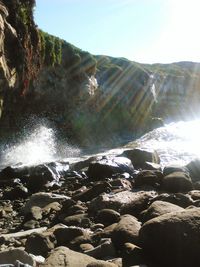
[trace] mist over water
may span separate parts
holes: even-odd
[[[192,160],[196,158],[200,158],[200,120],[194,120],[192,121],[183,121],[175,122],[168,124],[163,127],[154,130],[146,134],[137,140],[137,146],[144,148],[153,149],[157,151],[161,159],[161,163],[165,166],[171,164],[180,165],[184,165],[188,163]]]
[[[75,157],[80,155],[81,151],[77,148],[70,145],[67,142],[59,141],[57,137],[54,129],[47,126],[42,125],[38,124],[34,129],[24,131],[23,135],[20,141],[15,142],[15,141],[1,145],[1,166],[6,166],[18,164],[27,165],[32,165],[60,160],[64,158],[71,157]]]
[[[44,123],[40,123],[30,129],[25,129],[19,141],[13,141],[8,143],[0,144],[0,168],[12,165],[20,164],[21,165],[34,165],[42,163],[62,160],[66,160],[75,158],[79,158],[85,153],[77,147],[69,145],[67,141],[62,141],[57,135],[55,130]],[[132,148],[137,147],[157,151],[161,159],[161,165],[166,166],[172,164],[183,166],[195,158],[200,158],[200,120],[194,120],[185,122],[183,121],[171,123],[164,126],[165,127],[158,128],[146,134],[140,138],[129,143],[126,147]],[[112,150],[108,147],[106,154],[119,154],[118,152],[122,153],[123,147],[119,147]]]

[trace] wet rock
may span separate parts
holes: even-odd
[[[151,162],[145,162],[143,168],[144,170],[148,170],[161,171],[162,169],[160,164]]]
[[[10,249],[12,250],[8,250],[1,252],[0,253],[0,264],[15,264],[17,260],[25,264],[28,264],[32,266],[34,265],[34,261],[30,255],[26,252],[20,249]]]
[[[174,193],[177,192],[187,192],[191,190],[192,190],[193,187],[192,182],[190,177],[187,173],[181,172],[174,172],[170,174],[163,177],[162,182],[162,189],[165,191]]]
[[[103,209],[101,210],[97,213],[96,219],[95,217],[97,223],[98,222],[104,224],[106,226],[110,225],[119,221],[120,219],[120,213],[117,212],[117,211],[110,209]]]
[[[139,217],[140,213],[147,208],[150,203],[150,201],[156,197],[157,195],[158,194],[154,191],[137,191],[133,193],[133,197],[131,201],[122,205],[120,212],[122,214],[129,214],[134,216]]]
[[[67,172],[69,168],[69,164],[67,163],[52,162],[52,163],[41,164],[36,166],[27,167],[17,166],[12,167],[10,166],[2,170],[0,174],[0,180],[9,180],[13,179],[18,178],[24,182],[26,183],[27,187],[30,191],[35,192],[39,191],[44,185],[58,183],[61,176],[62,175],[63,175]]]
[[[91,162],[97,160],[97,157],[93,156],[95,157],[91,157],[87,159],[78,161],[78,162],[70,164],[70,170],[73,171],[79,171],[84,169],[88,167]]]
[[[25,251],[34,255],[40,255],[44,257],[47,257],[48,253],[53,249],[54,249],[54,245],[52,241],[53,238],[49,237],[51,236],[45,236],[41,234],[33,233],[35,234],[31,234],[27,239],[25,245]]]
[[[86,190],[74,196],[73,197],[74,200],[88,201],[89,201],[96,197],[105,192],[110,192],[111,190],[111,185],[107,182],[100,182],[96,184],[91,188]]]
[[[179,206],[173,204],[168,202],[162,201],[154,201],[148,208],[148,209],[142,212],[142,220],[143,222],[147,221],[151,219],[167,213],[178,211],[183,211],[184,209]]]
[[[105,209],[113,209],[117,211],[119,211],[122,206],[129,203],[133,203],[136,199],[140,198],[141,195],[145,194],[149,195],[149,199],[154,196],[154,198],[158,194],[154,191],[145,192],[144,194],[144,191],[133,192],[129,191],[126,191],[128,190],[117,193],[111,194],[104,194],[92,200],[88,205],[89,212],[90,211],[94,213],[97,213],[98,210]]]
[[[15,187],[10,189],[10,190],[4,192],[3,197],[5,199],[15,200],[18,199],[26,199],[28,196],[29,195],[28,190],[25,186],[21,185],[16,185]]]
[[[109,157],[104,157],[101,159],[90,163],[87,174],[90,179],[95,180],[101,180],[105,178],[112,177],[112,175],[119,173],[123,173],[126,172],[132,174],[134,169],[133,168],[131,161],[127,158],[123,157],[113,157],[115,158]]]
[[[199,255],[200,247],[200,234],[199,230],[200,224],[200,208],[194,208],[192,209],[188,209],[180,212],[176,212],[168,213],[164,215],[157,217],[146,222],[142,227],[139,234],[141,245],[144,251],[146,257],[152,262],[164,267],[174,266],[179,267],[186,267],[190,266],[193,267],[200,265],[200,253]]]
[[[26,213],[30,212],[32,207],[37,206],[41,208],[43,208],[49,204],[56,201],[60,201],[68,199],[69,198],[63,195],[60,195],[51,193],[39,192],[41,193],[36,193],[32,195],[28,201],[26,202],[25,207],[21,210],[25,213]]]
[[[119,156],[123,156],[126,157],[130,159],[134,167],[135,168],[139,169],[140,168],[144,169],[145,167],[146,162],[150,162],[159,164],[160,162],[159,156],[158,155],[156,151],[150,151],[139,149],[134,149],[132,150],[126,150]]]
[[[58,247],[52,251],[47,259],[46,259],[44,264],[39,266],[42,267],[51,267],[55,266],[66,267],[80,267],[80,263],[81,263],[81,267],[85,267],[90,263],[95,261],[95,258],[89,256],[82,253],[76,252],[66,247]]]
[[[12,167],[13,166],[9,166],[5,168],[0,172],[0,179],[1,181],[8,180],[12,180],[16,178],[20,178],[17,176],[19,176],[17,171],[16,168]]]
[[[135,180],[135,186],[140,186],[147,185],[155,187],[157,187],[161,184],[163,176],[163,175],[160,171],[144,170],[143,170],[136,175]]]
[[[141,225],[135,217],[127,214],[127,215],[122,216],[120,221],[118,222],[113,231],[111,235],[111,239],[117,250],[121,250],[125,243],[129,242],[134,244],[138,244],[139,240],[139,231],[141,227]]]
[[[32,192],[37,192],[41,190],[44,186],[52,182],[58,182],[59,178],[58,177],[52,170],[53,169],[48,166],[49,165],[44,164],[40,165],[30,168],[28,173],[26,176],[26,180],[27,188]]]

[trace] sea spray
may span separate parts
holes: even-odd
[[[38,124],[35,128],[23,130],[23,135],[20,140],[15,142],[11,142],[1,145],[1,167],[6,166],[18,164],[25,165],[32,165],[60,160],[63,160],[63,158],[79,156],[80,154],[80,149],[70,145],[65,141],[58,140],[56,133],[54,129],[47,126]]]
[[[183,121],[175,122],[168,124],[163,127],[155,129],[152,131],[146,134],[137,140],[136,141],[137,146],[141,148],[155,150],[157,151],[161,159],[161,162],[163,166],[171,164],[184,165],[196,158],[200,158],[200,145],[199,141],[200,129],[200,120],[193,120],[191,121]]]

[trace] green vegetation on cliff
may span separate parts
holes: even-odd
[[[97,63],[94,56],[87,52],[83,51],[82,50],[67,42],[59,38],[49,34],[41,30],[39,32],[41,47],[41,56],[43,64],[51,66],[53,66],[56,64],[60,65],[61,64],[67,69],[69,69],[71,73],[85,73],[89,75],[91,75],[95,73],[96,69],[96,65]]]

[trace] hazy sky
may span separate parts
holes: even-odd
[[[64,39],[82,49],[94,54],[101,54],[119,57],[125,57],[131,60],[146,63],[152,63],[159,62],[163,63],[181,61],[195,61],[200,62],[200,0],[36,0],[35,19],[37,25],[43,30]]]

